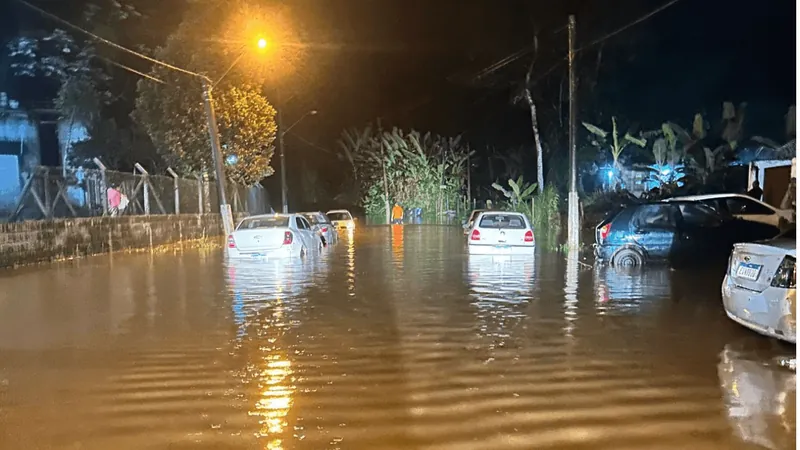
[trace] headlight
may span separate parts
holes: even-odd
[[[794,257],[786,255],[777,270],[772,280],[771,285],[773,287],[777,287],[787,289],[792,289],[796,288],[796,270],[795,272],[796,261]]]

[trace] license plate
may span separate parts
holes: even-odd
[[[760,274],[760,272],[763,266],[759,264],[747,263],[740,263],[736,271],[736,277],[753,281],[757,280]]]
[[[499,249],[508,249],[512,247],[509,245],[495,245],[494,248]]]
[[[267,255],[264,253],[253,253],[252,255],[251,253],[251,258],[265,258]]]

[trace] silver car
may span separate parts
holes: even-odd
[[[740,324],[757,332],[774,338],[792,343],[796,343],[796,232],[794,228],[771,240],[751,243],[736,243],[730,257],[727,271],[722,286],[722,295],[725,310],[729,318]]]
[[[323,238],[326,245],[330,244],[334,244],[338,242],[338,234],[335,227],[327,215],[318,211],[313,212],[304,212],[299,214],[303,215],[308,220],[311,225],[313,230],[319,234]]]

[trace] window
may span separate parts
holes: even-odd
[[[526,221],[523,216],[516,214],[484,214],[481,218],[479,225],[480,228],[494,228],[517,229],[526,229],[527,227]]]
[[[773,210],[754,200],[736,197],[737,198],[729,198],[725,200],[729,212],[734,215],[771,215],[775,213]]]
[[[303,217],[307,219],[310,224],[320,224],[329,223],[329,221],[327,221],[325,216],[321,214],[303,214]]]
[[[691,226],[702,227],[715,227],[721,225],[722,219],[720,215],[710,207],[700,204],[687,203],[679,205],[680,211],[682,215],[684,223]]]
[[[654,205],[642,205],[634,215],[632,223],[635,228],[640,230],[657,229],[663,229],[670,230],[676,227],[676,216],[675,208],[671,205]]]
[[[296,225],[299,230],[303,230],[311,228],[310,227],[307,221],[302,217],[297,216],[299,217],[296,217]]]
[[[285,216],[273,216],[271,217],[263,217],[249,218],[242,221],[237,229],[250,229],[273,228],[286,228],[289,224],[289,218]]]
[[[331,220],[338,221],[345,221],[352,220],[352,216],[347,212],[330,212],[329,211],[328,216]]]

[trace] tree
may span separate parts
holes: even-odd
[[[224,77],[214,90],[214,103],[224,157],[236,156],[237,162],[226,167],[226,176],[236,183],[251,185],[272,174],[273,170],[269,164],[274,151],[273,144],[276,135],[275,110],[262,93],[258,83],[266,80],[268,73],[274,74],[275,70],[250,70],[244,52],[252,51],[248,41],[234,49],[224,43],[237,37],[237,33],[250,34],[250,41],[255,35],[249,19],[263,17],[265,12],[238,0],[231,2],[211,1],[195,3],[190,7],[177,31],[169,37],[166,44],[155,52],[155,58],[192,72],[204,74],[214,81]],[[133,116],[145,129],[167,162],[183,173],[196,173],[208,170],[213,165],[205,111],[201,95],[203,87],[201,79],[156,64],[149,75],[161,82],[144,79],[138,82],[136,106]],[[230,72],[227,71],[233,61],[238,61]],[[260,66],[270,66],[262,61]]]

